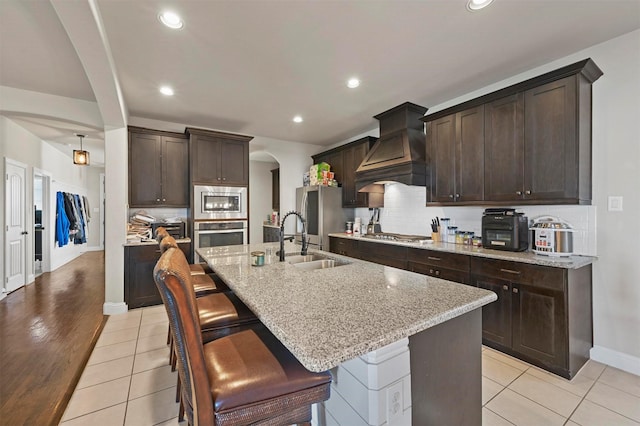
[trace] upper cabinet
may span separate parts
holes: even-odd
[[[431,179],[427,183],[427,202],[452,203],[482,201],[484,192],[483,166],[484,162],[484,105],[476,107],[427,122],[427,150],[431,163]]]
[[[165,132],[133,127],[129,127],[129,207],[188,207],[189,203],[188,174],[188,150],[187,139],[184,134]]]
[[[248,142],[253,138],[248,136],[190,128],[185,129],[189,137],[191,184],[208,185],[237,186],[249,186],[249,149]]]
[[[370,207],[383,207],[383,193],[373,193],[357,192],[355,185],[355,172],[373,145],[378,139],[374,137],[368,136],[363,138],[313,156],[314,164],[324,161],[328,163],[335,174],[335,178],[342,187],[343,208]]]
[[[427,202],[441,204],[579,204],[591,204],[591,86],[603,73],[591,59],[588,59],[424,117],[427,124],[427,152],[430,157],[431,186],[427,188]]]

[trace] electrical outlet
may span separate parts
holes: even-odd
[[[387,388],[387,424],[391,426],[399,424],[403,415],[403,385],[402,381],[400,381]]]
[[[609,196],[608,199],[608,211],[623,211],[623,197],[621,196]]]

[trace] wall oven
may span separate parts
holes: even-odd
[[[205,186],[198,185],[194,185],[194,220],[221,219],[248,219],[247,202],[247,187],[241,187]]]
[[[232,245],[240,245],[247,244],[248,220],[233,220],[235,221],[194,222],[194,250],[196,263],[201,261],[195,249],[202,248]]]

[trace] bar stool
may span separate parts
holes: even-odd
[[[327,372],[315,373],[306,370],[288,350],[262,324],[203,344],[200,331],[196,298],[189,281],[192,277],[186,259],[175,249],[168,249],[161,257],[154,270],[154,279],[161,295],[170,321],[170,328],[177,345],[179,375],[183,384],[182,401],[190,425],[243,425],[256,423],[276,425],[311,422],[311,405],[329,399],[331,374]]]
[[[213,273],[213,272],[206,263],[199,263],[195,264],[189,264],[190,270],[192,275],[204,275]],[[171,236],[168,232],[165,227],[158,227],[156,230],[156,239],[160,244],[164,237]]]

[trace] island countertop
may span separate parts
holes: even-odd
[[[497,299],[494,292],[330,253],[319,252],[328,257],[350,263],[332,268],[306,271],[286,262],[280,262],[275,254],[279,243],[258,244],[202,248],[196,251],[304,366],[311,371],[322,371],[336,366],[345,361],[367,353],[481,307]],[[251,251],[266,251],[265,266],[251,266]],[[301,247],[287,241],[285,253],[299,253]]]

